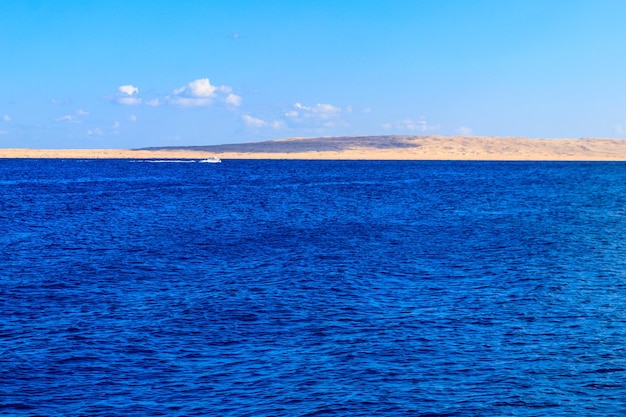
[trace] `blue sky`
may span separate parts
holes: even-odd
[[[257,141],[284,137],[401,134],[480,135],[540,137],[626,137],[626,1],[618,0],[440,0],[230,1],[3,0],[0,5],[0,147],[79,148],[126,148],[169,145],[201,145]]]

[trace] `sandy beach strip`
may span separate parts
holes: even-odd
[[[608,139],[537,139],[490,137],[459,137],[430,136],[426,137],[404,137],[407,147],[381,147],[361,146],[358,141],[350,142],[346,148],[338,150],[312,151],[300,152],[289,146],[299,139],[290,139],[280,140],[284,144],[284,152],[216,152],[180,149],[170,150],[87,149],[38,149],[0,148],[0,158],[42,158],[65,159],[202,159],[215,156],[225,160],[232,159],[288,159],[323,160],[477,160],[512,161],[626,161],[626,140]],[[325,138],[319,138],[320,144]]]
[[[118,149],[39,149],[17,148],[5,148],[0,150],[0,158],[31,159],[122,159],[204,159],[215,155],[214,153],[186,151],[154,151],[140,150]]]

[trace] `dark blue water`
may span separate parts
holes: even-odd
[[[0,415],[49,416],[601,416],[626,415],[626,163],[368,162],[324,161],[227,161],[217,164],[110,161],[0,160]]]

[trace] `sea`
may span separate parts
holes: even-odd
[[[626,163],[613,162],[309,161],[283,160],[226,160],[219,164],[141,160],[86,160],[0,159],[0,415],[5,416],[513,416],[626,416]]]

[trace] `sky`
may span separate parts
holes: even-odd
[[[368,135],[445,135],[520,136],[533,138],[626,137],[626,1],[620,0],[235,0],[122,0],[1,0],[0,5],[0,148],[136,148],[154,146],[187,146],[250,142],[291,137]]]

